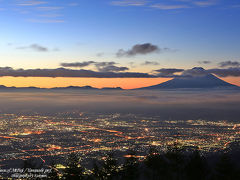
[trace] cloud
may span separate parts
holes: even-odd
[[[176,77],[180,75],[175,75],[175,73],[182,72],[185,70],[183,69],[169,68],[161,68],[163,69],[153,70],[158,73],[156,76],[161,77]]]
[[[49,3],[46,1],[32,0],[23,0],[17,3],[18,6],[36,6],[44,4],[45,4]]]
[[[100,67],[109,66],[117,64],[116,62],[111,61],[109,62],[95,62],[95,64],[97,68]]]
[[[126,50],[120,49],[116,54],[117,57],[124,57],[122,56],[131,57],[137,55],[144,55],[156,52],[165,51],[163,50],[168,50],[168,48],[166,48],[160,49],[157,45],[153,45],[150,43],[145,43],[143,44],[137,44],[133,46],[130,50]]]
[[[61,63],[60,65],[63,67],[85,67],[95,63],[95,61],[83,61],[85,62],[81,62],[69,63]]]
[[[14,7],[9,10],[13,10],[21,14],[28,14],[29,16],[24,17],[26,21],[36,23],[63,23],[64,21],[63,16],[64,18],[64,13],[63,9],[66,8],[70,8],[68,4],[69,4],[69,2],[61,3],[61,7],[57,5],[60,4],[53,1],[47,0],[12,0],[14,1],[8,2],[7,6],[12,6]],[[61,19],[59,18],[61,15]]]
[[[193,4],[198,6],[201,7],[205,7],[212,6],[217,4],[217,1],[215,0],[206,0],[204,1],[196,1],[192,2]]]
[[[14,69],[10,67],[0,67],[0,77],[6,76],[19,77],[85,77],[104,78],[147,78],[156,77],[153,75],[151,75],[147,73],[133,72],[98,72],[90,70],[83,70],[85,69],[75,70],[62,68],[52,69]]]
[[[46,52],[50,50],[46,47],[42,46],[38,44],[34,44],[27,46],[17,47],[17,49],[30,49],[40,52]]]
[[[174,0],[177,2],[172,1],[168,2],[168,4],[159,3],[155,3],[158,1],[139,0],[116,0],[111,2],[111,5],[118,6],[135,6],[152,8],[162,10],[175,10],[192,8],[199,7],[204,8],[202,7],[207,7],[216,5],[220,2],[217,0]]]
[[[108,62],[101,62],[89,61],[85,61],[83,62],[67,63],[61,63],[60,65],[63,67],[75,67],[73,68],[80,67],[86,67],[90,65],[95,65],[95,66],[99,73],[100,72],[119,72],[129,70],[129,68],[127,67],[122,67],[116,66],[117,63],[112,61]]]
[[[108,66],[105,66],[101,68],[98,68],[98,71],[101,72],[119,72],[129,70],[129,68],[125,67],[120,67],[112,65]]]
[[[143,65],[159,65],[159,63],[155,61],[145,61],[145,62],[141,64]]]
[[[64,9],[64,7],[54,6],[45,6],[43,7],[42,5],[41,7],[37,7],[38,10],[45,11],[54,11]]]
[[[210,61],[198,61],[199,64],[210,64],[212,62]]]
[[[116,1],[112,1],[111,4],[117,6],[143,6],[147,4],[147,1],[143,0],[120,0]]]
[[[76,70],[63,68],[49,69],[14,69],[10,67],[0,67],[0,77],[6,76],[19,77],[81,77],[88,78],[86,77],[99,78],[143,78],[172,77],[185,77],[198,76],[205,75],[211,73],[221,77],[226,77],[231,76],[240,77],[240,68],[236,68],[220,69],[217,68],[213,69],[208,69],[206,70],[200,67],[196,67],[192,69],[188,69],[184,70],[182,69],[170,68],[166,69],[164,68],[156,70],[154,71],[158,73],[153,74],[137,72],[121,72],[129,69],[126,67],[119,67],[112,65],[108,65],[103,67],[104,71],[100,71],[86,70],[82,69]],[[174,73],[182,73],[181,75],[177,75]]]
[[[233,68],[221,69],[217,68],[209,69],[205,70],[204,68],[200,67],[195,67],[195,68],[187,70],[186,70],[180,75],[183,76],[200,76],[204,75],[209,74],[209,73],[214,74],[220,77],[226,77],[231,76],[240,77],[240,68]]]
[[[229,76],[240,77],[240,68],[230,68],[226,69],[211,69],[207,71],[221,77],[227,77]]]
[[[96,54],[97,57],[101,57],[104,56],[104,53],[101,52]]]
[[[224,61],[219,63],[220,67],[225,67],[230,66],[234,67],[233,66],[237,67],[240,66],[240,62],[236,61]]]
[[[205,75],[209,73],[208,71],[201,67],[193,67],[195,68],[184,70],[183,73],[180,75],[184,77],[185,76],[201,76]]]
[[[112,61],[110,62],[95,62],[95,66],[99,72],[117,72],[129,70],[129,68],[125,67],[120,67],[116,66],[117,63]]]
[[[37,23],[64,23],[65,21],[64,20],[52,19],[27,19],[28,22]]]
[[[190,77],[203,76],[209,74],[214,74],[220,77],[230,77],[228,76],[240,77],[240,67],[223,69],[216,68],[210,69],[205,69],[201,67],[195,67],[191,69],[181,69],[169,68],[165,69],[165,68],[153,71],[158,73],[154,75],[158,77],[173,77],[171,78],[178,77]],[[178,75],[177,75],[174,73],[182,73]]]
[[[159,9],[164,10],[170,10],[183,9],[190,8],[190,6],[186,5],[172,5],[158,4],[153,4],[155,5],[151,5],[150,7]]]
[[[68,6],[79,6],[79,3],[73,2],[74,3],[69,3]]]

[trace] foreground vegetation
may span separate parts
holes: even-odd
[[[208,155],[204,155],[197,150],[188,150],[176,147],[170,147],[166,152],[161,152],[155,149],[150,149],[146,156],[140,159],[136,152],[131,151],[127,153],[129,155],[124,158],[117,158],[116,154],[112,153],[109,154],[105,157],[99,160],[95,160],[92,164],[91,168],[88,168],[81,166],[81,157],[77,154],[70,154],[66,160],[65,169],[58,169],[53,163],[51,166],[51,171],[47,177],[40,179],[47,179],[56,180],[60,179],[73,180],[236,180],[240,179],[240,168],[239,153],[225,152],[215,152]],[[24,162],[24,168],[40,168],[34,165],[33,161],[29,160]]]
[[[92,164],[92,168],[87,169],[81,166],[81,158],[76,154],[70,154],[66,161],[66,168],[61,171],[55,168],[55,165],[52,165],[52,172],[48,175],[48,179],[58,180],[56,179],[77,180],[129,180],[181,180],[236,180],[240,179],[240,170],[239,153],[223,152],[216,152],[209,155],[203,155],[197,150],[188,151],[184,149],[176,147],[171,147],[165,152],[161,152],[155,149],[150,149],[146,157],[140,160],[135,152],[129,152],[127,158],[121,159],[115,157],[113,153],[108,154],[106,157],[100,160],[95,160]]]

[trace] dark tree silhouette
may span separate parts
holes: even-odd
[[[78,155],[74,153],[73,153],[69,155],[67,159],[67,166],[65,170],[64,169],[64,174],[63,178],[69,180],[79,180],[84,179],[83,169],[80,164],[80,159]]]
[[[239,173],[239,169],[237,169],[236,165],[233,163],[229,155],[225,153],[221,155],[219,161],[216,163],[214,177],[213,179],[218,180],[235,180],[240,179]]]
[[[188,162],[185,167],[185,179],[188,180],[202,180],[206,179],[207,176],[209,172],[208,167],[208,165],[204,157],[200,155],[199,151],[196,151],[191,154],[189,158],[190,158]]]
[[[139,166],[138,158],[135,157],[136,153],[135,152],[131,152],[129,153],[130,157],[127,158],[124,163],[121,173],[121,179],[124,180],[136,180],[138,179],[140,175]]]
[[[177,143],[172,146],[169,146],[166,152],[159,151],[153,148],[150,149],[144,160],[139,160],[137,157],[135,152],[130,151],[124,162],[120,158],[118,159],[111,153],[101,160],[96,160],[92,169],[88,170],[80,166],[80,157],[76,154],[71,154],[68,156],[65,170],[58,170],[53,163],[50,167],[52,170],[45,179],[58,180],[58,179],[73,180],[150,180],[236,180],[240,179],[240,165],[239,161],[236,157],[237,154],[224,150],[224,152],[229,152],[221,155],[217,152],[209,153],[204,156],[199,153],[201,152],[192,149],[182,148]],[[23,167],[26,168],[37,169],[43,167],[43,164],[37,161],[37,159],[29,159],[24,162]]]
[[[177,143],[176,142],[173,146],[169,146],[168,149],[168,150],[164,156],[166,157],[169,163],[168,166],[170,173],[168,179],[176,179],[176,180],[180,179],[184,179],[183,176],[184,168],[186,163],[186,159],[184,155],[183,156],[184,149]]]
[[[94,163],[93,174],[93,178],[99,180],[112,180],[119,179],[120,177],[119,169],[118,166],[117,161],[114,157],[112,153],[110,153],[104,160],[100,161]]]
[[[169,176],[170,174],[170,163],[167,158],[156,151],[155,150],[151,150],[149,154],[146,158],[144,162],[145,166],[146,166],[145,173],[145,178],[151,180],[166,180],[170,178]]]

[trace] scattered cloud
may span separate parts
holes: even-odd
[[[204,68],[200,67],[195,67],[195,68],[187,70],[185,70],[182,74],[182,76],[198,76],[205,75],[211,73],[216,75],[220,77],[227,77],[229,76],[240,77],[240,68],[233,68],[221,69],[217,68],[209,69],[205,70]]]
[[[104,56],[104,53],[97,53],[96,55],[97,57],[101,57]]]
[[[99,72],[118,72],[130,70],[129,69],[128,67],[120,67],[113,65],[109,65],[111,66],[106,66],[99,68],[98,69]]]
[[[240,4],[234,4],[236,5],[232,5],[231,8],[240,8]]]
[[[160,49],[157,45],[154,45],[150,43],[145,43],[143,44],[138,44],[134,45],[131,49],[127,50],[120,49],[116,54],[117,57],[124,57],[122,56],[131,57],[137,55],[144,55],[152,53],[155,53],[167,50],[169,49],[167,48]]]
[[[198,61],[199,64],[210,64],[212,62],[210,61]]]
[[[203,1],[194,1],[192,2],[193,4],[198,6],[201,7],[205,7],[212,6],[217,4],[217,1],[215,0],[205,0]]]
[[[36,23],[63,23],[64,21],[64,14],[62,10],[65,8],[70,8],[69,3],[61,3],[61,6],[59,6],[59,3],[53,1],[47,0],[12,0],[11,3],[6,1],[8,3],[7,6],[9,6],[8,10],[14,10],[12,11],[17,12],[22,15],[23,15],[23,17],[26,21]],[[60,20],[59,16],[60,17],[62,18]]]
[[[47,14],[42,14],[38,16],[43,17],[54,18],[64,16],[61,14],[54,13],[51,13]]]
[[[161,77],[176,77],[180,75],[175,75],[175,73],[183,72],[185,70],[183,69],[169,68],[163,68],[161,69],[155,70],[153,71],[157,72],[156,76]]]
[[[153,4],[155,5],[151,5],[150,7],[159,9],[164,10],[170,10],[183,9],[190,8],[190,6],[186,5],[173,5],[159,4]]]
[[[211,69],[207,71],[221,77],[227,77],[229,76],[240,77],[240,68],[230,68],[226,69]]]
[[[37,23],[64,23],[65,21],[64,20],[52,19],[27,19],[28,22]]]
[[[143,0],[120,0],[116,1],[112,1],[111,4],[117,6],[143,6],[147,4],[147,1]]]
[[[195,68],[184,70],[183,73],[182,72],[181,76],[200,76],[205,75],[209,73],[211,72],[209,72],[203,68],[201,67],[193,67]]]
[[[129,62],[128,64],[133,68],[137,67],[135,66],[135,62]]]
[[[41,7],[37,7],[38,10],[45,11],[53,11],[62,9],[65,7],[53,6],[45,6],[43,7],[42,5]]]
[[[111,61],[109,62],[95,62],[95,65],[97,68],[102,67],[115,65],[118,63]]]
[[[240,62],[236,61],[224,61],[219,63],[220,67],[230,67],[228,66],[235,67],[239,67],[240,66]]]
[[[80,67],[84,67],[88,66],[92,64],[95,64],[95,61],[85,61],[83,62],[68,63],[61,63],[60,65],[63,67],[75,67],[79,68]]]
[[[227,77],[231,76],[236,77],[240,77],[240,68],[238,67],[234,68],[230,67],[232,68],[221,69],[217,68],[209,69],[205,69],[201,67],[195,67],[191,69],[173,69],[175,68],[163,69],[156,70],[154,71],[159,73],[154,75],[160,77],[173,77],[171,78],[178,77],[186,77],[203,76],[209,74],[214,74],[220,77]],[[182,73],[178,75],[177,75],[174,73]]]
[[[17,47],[17,49],[30,49],[40,52],[46,52],[50,50],[46,47],[42,46],[38,44],[31,44],[33,45],[25,46]]]
[[[75,2],[71,3],[69,3],[68,6],[79,6],[79,4]]]
[[[22,1],[18,1],[16,4],[16,5],[21,6],[35,6],[49,3],[46,1],[32,0],[20,0]]]
[[[141,64],[143,65],[159,65],[159,63],[155,61],[145,61],[145,62]]]
[[[119,72],[129,70],[129,68],[127,67],[122,67],[116,66],[117,63],[112,61],[110,62],[95,62],[95,66],[99,72]]]
[[[157,1],[137,0],[116,0],[111,2],[111,5],[118,6],[135,6],[144,7],[153,8],[161,10],[175,10],[192,8],[201,7],[206,7],[213,6],[219,4],[219,1],[217,0],[180,0],[170,1],[166,4],[161,3],[157,3]]]

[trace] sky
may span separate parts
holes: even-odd
[[[231,83],[240,85],[240,6],[240,2],[235,0],[123,0],[13,0],[0,0],[0,34],[1,38],[0,47],[0,84],[11,86],[29,86],[48,87],[74,85],[89,85],[97,87],[112,86],[120,86],[126,89],[146,86],[160,83],[170,79],[194,67],[203,67],[206,71],[210,72]]]

